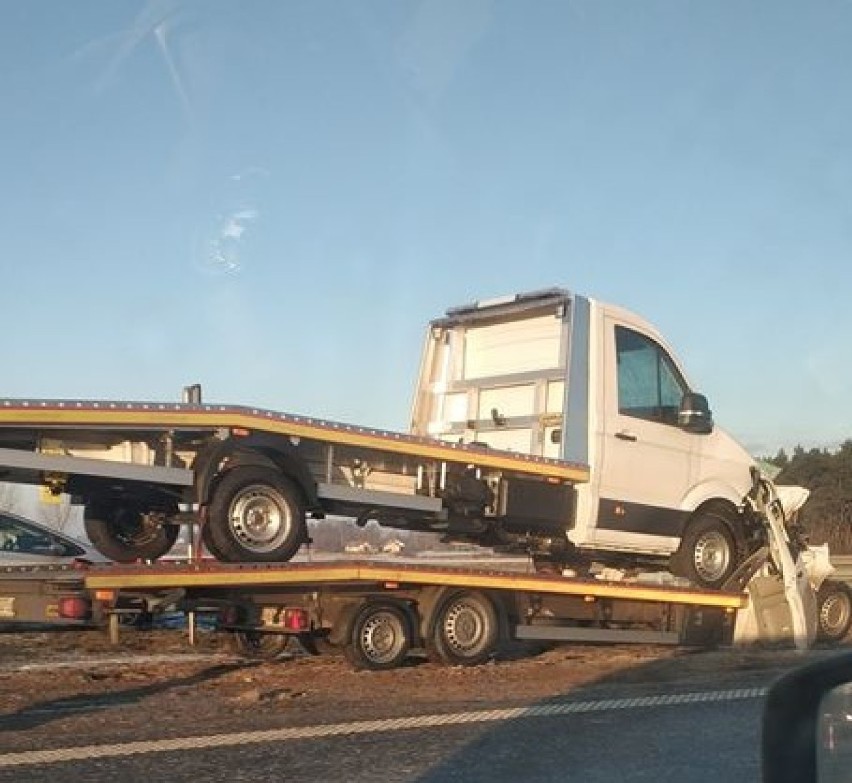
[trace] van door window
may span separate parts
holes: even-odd
[[[668,424],[676,425],[681,399],[688,388],[668,355],[658,344],[646,336],[621,326],[615,326],[618,379],[618,405],[620,414]]]

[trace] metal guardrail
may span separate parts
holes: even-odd
[[[835,555],[831,557],[831,563],[837,570],[829,577],[852,585],[852,555]]]

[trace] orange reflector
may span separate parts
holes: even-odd
[[[385,582],[383,586],[387,589],[398,589],[399,587],[399,583],[397,582]]]
[[[110,602],[114,601],[116,597],[115,591],[111,590],[96,590],[94,594],[95,599],[99,601]]]
[[[243,428],[232,428],[231,434],[236,437],[248,437],[250,434],[250,430]]]

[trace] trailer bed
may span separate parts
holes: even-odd
[[[352,585],[374,585],[392,589],[408,586],[435,585],[484,590],[508,590],[546,594],[661,602],[683,605],[709,606],[733,610],[743,608],[747,602],[746,594],[649,584],[635,581],[612,581],[481,568],[440,567],[403,564],[398,565],[363,560],[281,564],[159,563],[148,565],[93,567],[84,573],[86,588],[124,590],[194,588],[247,588],[300,586],[309,589],[317,586]]]
[[[84,427],[94,429],[179,431],[184,430],[224,428],[268,433],[296,438],[309,438],[340,445],[361,447],[421,458],[507,470],[563,481],[586,482],[589,476],[588,465],[521,453],[496,450],[477,444],[455,443],[397,432],[347,424],[246,406],[232,405],[113,401],[49,400],[2,399],[0,403],[0,438],[3,430],[26,429],[55,429]]]

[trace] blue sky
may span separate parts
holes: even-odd
[[[48,2],[0,0],[0,52],[2,320],[6,336],[0,396],[176,399],[185,383],[200,381],[210,398],[405,430],[425,323],[453,304],[556,284],[634,309],[662,328],[724,425],[756,452],[802,443],[831,444],[852,435],[852,305],[852,4],[845,2],[468,1],[248,2],[185,0]]]

